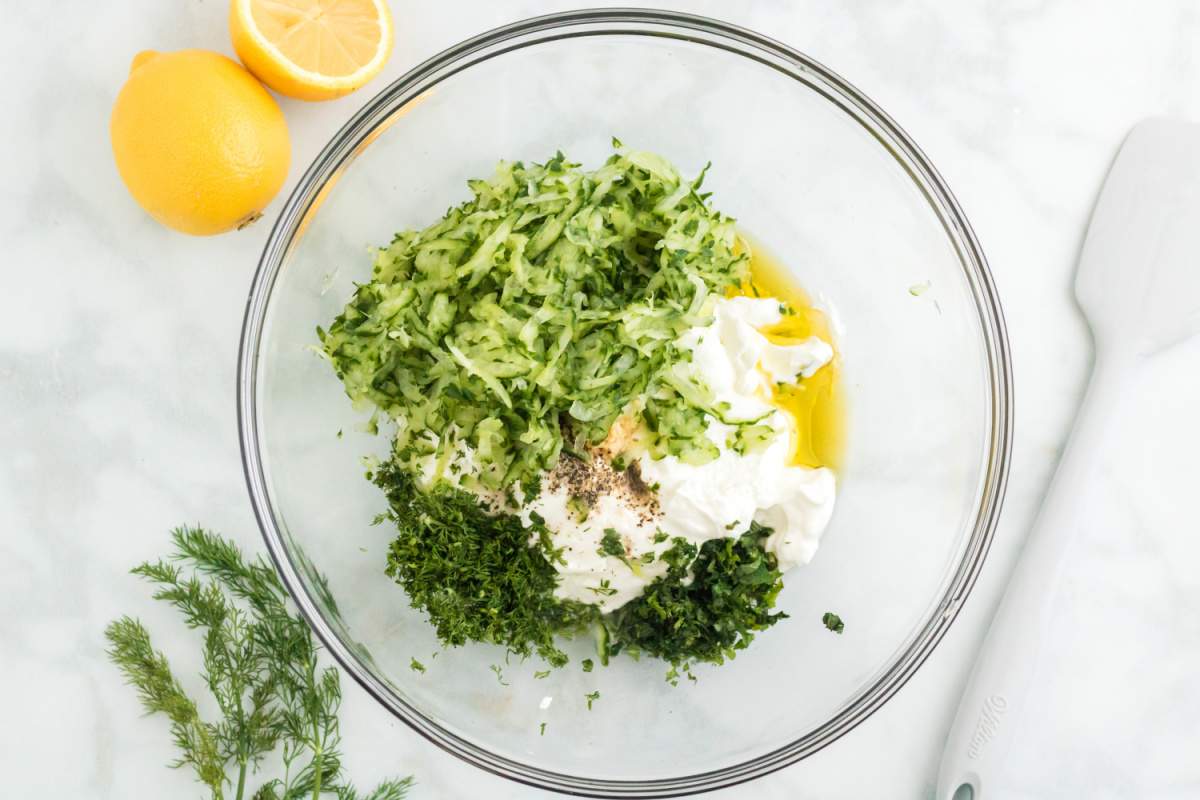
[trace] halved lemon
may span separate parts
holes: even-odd
[[[390,54],[393,42],[392,19],[385,0],[231,0],[230,25],[234,49],[246,68],[269,87],[286,96],[307,100],[324,100],[343,96],[365,84],[381,70]]]

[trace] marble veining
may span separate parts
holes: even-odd
[[[3,243],[0,301],[0,542],[0,758],[9,797],[115,798],[197,796],[188,774],[162,768],[172,758],[162,722],[145,720],[101,653],[103,624],[120,613],[134,610],[158,630],[177,630],[169,613],[153,607],[126,568],[159,553],[170,525],[199,520],[257,549],[259,540],[241,478],[234,413],[235,353],[245,294],[269,225],[211,239],[190,239],[157,227],[126,196],[112,163],[107,136],[108,109],[135,53],[142,49],[214,48],[229,53],[224,1],[157,3],[117,0],[109,3],[11,3],[0,30],[0,61],[8,112],[0,120],[0,239]],[[1190,0],[879,2],[661,0],[664,6],[727,18],[781,39],[831,66],[877,101],[921,144],[957,194],[989,256],[1009,321],[1018,395],[1014,462],[1005,515],[980,583],[947,638],[911,683],[870,720],[821,754],[763,780],[715,795],[724,798],[930,798],[941,747],[974,653],[1069,428],[1090,364],[1089,338],[1069,293],[1072,270],[1096,190],[1123,134],[1142,116],[1169,112],[1200,120],[1200,9]],[[1178,761],[1196,742],[1197,622],[1179,610],[1197,606],[1196,549],[1168,535],[1182,523],[1165,509],[1200,476],[1186,443],[1200,441],[1195,423],[1180,422],[1197,407],[1200,346],[1187,345],[1147,366],[1158,403],[1124,437],[1112,469],[1139,469],[1138,481],[1112,483],[1133,536],[1080,557],[1102,581],[1070,580],[1076,603],[1059,609],[1068,644],[1106,636],[1105,625],[1078,615],[1100,593],[1120,628],[1123,653],[1141,650],[1149,661],[1123,655],[1116,667],[1128,678],[1154,668],[1168,673],[1152,692],[1112,698],[1113,716],[1143,736],[1135,752],[1115,747],[1127,734],[1065,766],[1046,757],[1031,770],[1031,787],[1053,782],[1056,768],[1104,777],[1093,797],[1192,797],[1200,794],[1200,777]],[[367,94],[443,47],[497,24],[574,5],[560,0],[466,0],[456,5],[396,0],[397,48],[383,75],[358,96],[313,106],[285,100],[294,146],[291,182]],[[362,780],[412,770],[423,798],[525,798],[538,794],[457,762],[409,732],[353,685],[347,685],[344,725],[350,770]],[[1055,706],[1045,725],[1059,737],[1098,736],[1085,708]],[[161,640],[168,653],[187,653],[183,632]]]

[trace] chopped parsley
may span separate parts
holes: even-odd
[[[827,629],[835,633],[840,634],[844,632],[844,624],[840,616],[831,612],[826,612],[822,617],[822,622]]]
[[[588,673],[592,672],[594,667],[594,662],[590,659],[582,659],[581,665],[583,672]]]
[[[547,678],[550,674],[550,670],[543,670],[534,672],[534,679],[542,679]]]
[[[604,529],[600,547],[596,550],[599,555],[616,558],[622,562],[637,576],[642,574],[639,564],[643,559],[631,560],[628,556],[620,534],[612,527]]]
[[[681,665],[673,663],[668,670],[666,674],[666,680],[673,686],[677,686],[681,676],[685,676],[694,683],[698,680],[690,668],[690,664],[685,663]]]
[[[624,650],[659,657],[682,669],[694,662],[722,663],[752,642],[755,632],[764,630],[787,615],[771,612],[783,582],[774,556],[765,549],[764,541],[770,530],[752,523],[749,531],[740,538],[722,538],[706,541],[697,553],[695,545],[678,537],[662,557],[669,565],[668,573],[648,585],[642,595],[603,618],[609,634],[609,651],[614,654]]]
[[[624,545],[618,532],[613,528],[609,527],[604,530],[600,546],[597,551],[601,555],[615,557],[625,560],[626,554]]]
[[[592,710],[593,703],[600,698],[600,691],[594,691],[585,695],[588,711]]]
[[[489,668],[494,672],[500,685],[506,686],[510,685],[503,679],[503,671],[499,664],[492,664]]]
[[[426,667],[419,661],[413,656],[410,661],[410,669],[415,672],[424,673],[426,672]]]

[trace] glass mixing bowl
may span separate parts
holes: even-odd
[[[980,247],[954,198],[921,151],[895,123],[851,85],[812,59],[765,37],[715,20],[648,10],[595,10],[541,17],[501,28],[452,47],[397,80],[355,114],[309,168],[279,215],[255,276],[246,313],[239,368],[239,431],[250,494],[270,552],[301,610],[340,664],[391,712],[438,746],[488,771],[543,788],[592,797],[662,797],[717,788],[761,776],[810,755],[862,722],[904,684],[945,634],[980,570],[999,514],[1010,452],[1012,393],[1008,350],[1000,308]],[[787,574],[779,606],[790,615],[724,666],[696,669],[697,681],[668,685],[661,661],[620,657],[588,674],[577,666],[593,644],[576,641],[571,666],[536,680],[539,663],[508,660],[500,647],[478,644],[440,652],[433,630],[383,572],[390,531],[371,524],[385,500],[363,476],[362,455],[387,451],[383,437],[362,434],[365,413],[352,409],[328,363],[313,353],[315,325],[329,323],[370,269],[369,246],[386,244],[397,229],[424,227],[467,196],[466,179],[489,174],[498,158],[544,160],[558,149],[591,168],[607,157],[613,135],[636,148],[662,153],[691,175],[712,160],[705,186],[715,203],[793,270],[800,283],[832,310],[840,331],[848,433],[835,516],[814,561]],[[846,633],[836,636],[821,625],[826,610],[841,614]],[[601,692],[590,711],[584,695]]]

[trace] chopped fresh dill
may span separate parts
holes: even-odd
[[[596,587],[587,587],[589,591],[603,597],[611,596],[617,594],[618,590],[612,587],[608,579],[602,579]]]
[[[403,586],[413,607],[426,611],[443,645],[460,646],[469,641],[485,641],[502,645],[515,655],[525,657],[535,653],[555,667],[567,663],[567,656],[555,642],[555,636],[588,627],[593,613],[586,605],[565,603],[553,596],[557,576],[550,559],[557,557],[548,546],[549,537],[543,526],[533,523],[542,546],[529,547],[530,532],[515,515],[491,514],[473,494],[447,487],[421,492],[406,471],[390,463],[380,466],[377,482],[389,498],[391,518],[398,530],[389,550],[386,573]]]

